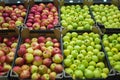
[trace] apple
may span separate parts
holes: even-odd
[[[21,47],[23,48],[20,47],[19,51],[18,49],[18,56],[22,56],[21,57],[27,52],[26,49],[27,48]]]
[[[13,66],[13,71],[17,73],[17,74],[21,74],[22,70],[21,67],[17,66],[15,66],[14,68]]]
[[[43,53],[43,57],[46,58],[50,58],[52,54],[50,50],[45,50]]]
[[[34,65],[33,64],[30,68],[31,73],[34,73],[38,71],[38,67]]]
[[[40,47],[38,43],[36,42],[32,42],[31,45],[32,49],[36,50],[34,49],[40,49]]]
[[[33,53],[34,56],[42,56],[42,51],[38,49],[35,49]]]
[[[40,36],[39,38],[38,36],[38,43],[44,43],[45,41],[45,37],[44,36]]]
[[[21,80],[22,79],[25,79],[30,77],[30,72],[27,70],[23,70],[20,75]],[[27,74],[27,75],[26,76],[26,74]]]
[[[38,73],[33,73],[31,77],[32,80],[39,80],[40,78],[40,74]]]
[[[45,66],[50,67],[51,63],[52,65],[52,60],[49,58],[45,58],[43,61],[43,65],[47,65]]]
[[[53,61],[53,62],[57,63],[61,63],[63,60],[63,56],[60,54],[55,54],[52,59]]]
[[[40,66],[41,65],[43,60],[42,59],[41,57],[37,56],[35,56],[33,61],[33,65]]]
[[[52,72],[48,75],[50,76],[50,80],[55,80],[56,79],[56,75],[58,75],[54,72]]]
[[[21,69],[24,70],[29,70],[31,68],[29,66],[24,64],[24,65],[21,66]]]
[[[50,78],[49,74],[44,74],[41,76],[41,80],[49,80]]]
[[[54,49],[53,47],[52,54],[52,55],[59,54],[61,54],[61,52],[60,48],[56,47]]]
[[[65,59],[64,60],[64,64],[66,67],[70,67],[68,66],[72,65],[72,60],[67,58]]]
[[[18,57],[17,59],[16,57],[15,64],[18,66],[20,66],[24,64],[25,62],[25,61],[22,57]]]
[[[31,63],[34,59],[33,55],[29,53],[27,53],[23,56],[25,56],[26,63]]]
[[[88,78],[93,78],[94,77],[94,73],[90,70],[89,69],[85,69],[85,77]]]
[[[1,49],[0,52],[0,57],[4,56],[5,54]]]
[[[63,70],[63,66],[60,64],[56,64],[54,68],[54,71],[57,73],[61,73]]]
[[[75,70],[75,72],[74,73],[76,78],[82,78],[83,76],[83,72],[80,70]]]
[[[8,64],[4,63],[3,68],[4,71],[9,71],[12,67]]]
[[[38,69],[40,74],[42,75],[43,74],[47,73],[48,68],[46,68],[48,67],[44,65],[40,65]]]

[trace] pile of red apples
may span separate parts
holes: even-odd
[[[53,3],[51,3],[45,4],[41,3],[37,5],[36,3],[33,7],[32,6],[29,12],[28,17],[26,24],[29,29],[32,30],[50,30],[54,28],[54,26],[56,26],[57,25],[59,21],[58,20],[59,16],[58,18],[58,11],[56,7],[55,7]]]
[[[24,79],[39,80],[55,80],[55,79],[57,75],[58,74],[62,73],[63,69],[62,63],[63,59],[62,53],[60,48],[60,44],[58,40],[54,38],[48,37],[40,36],[37,38],[30,38],[32,39],[28,38],[24,39],[23,43],[21,44],[19,49],[17,53],[18,55],[18,56],[15,61],[15,66],[13,67],[13,71],[17,73],[19,75],[20,79]]]
[[[26,11],[27,11],[23,5],[15,6],[17,5],[14,5],[10,6],[4,6],[6,7],[0,6],[0,29],[13,29],[17,26],[21,25],[24,21],[24,19],[26,15]]]
[[[11,69],[11,65],[14,59],[14,53],[16,49],[17,42],[17,38],[15,37],[8,38],[4,38],[0,36],[0,76],[2,76],[3,75]]]

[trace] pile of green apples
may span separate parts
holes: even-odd
[[[109,69],[107,68],[105,62],[104,64],[105,58],[104,52],[101,49],[102,47],[100,43],[101,43],[101,41],[98,34],[92,33],[94,32],[88,33],[86,32],[82,34],[79,34],[75,32],[70,33],[69,31],[64,37],[63,35],[63,45],[64,61],[63,61],[65,69],[65,73],[67,73],[66,75],[67,77],[67,74],[72,77],[74,78],[72,79],[77,78],[81,79],[90,78],[88,79],[97,78],[107,78],[107,77],[109,73]]]
[[[89,15],[89,10],[88,6],[84,5],[82,8],[80,5],[69,5],[65,6],[62,6],[61,9],[61,23],[63,27],[68,29],[69,30],[91,30],[94,23],[94,22],[91,18],[90,13]]]
[[[115,34],[109,35],[105,34],[103,37],[103,43],[108,56],[108,58],[112,67],[116,70],[120,72],[120,34]]]
[[[117,6],[113,5],[105,5],[101,4],[99,5],[93,5],[91,6],[93,13],[94,16],[97,22],[99,22],[105,25],[105,28],[119,28],[120,26],[120,12]]]

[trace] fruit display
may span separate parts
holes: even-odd
[[[57,9],[53,3],[43,4],[45,3],[39,3],[41,4],[36,5],[38,4],[33,5],[33,8],[32,6],[29,12],[28,17],[26,24],[27,26],[30,30],[48,30],[52,29],[57,25],[59,21],[58,20],[59,16],[58,18],[58,10]]]
[[[120,72],[120,51],[119,53],[120,49],[120,34],[118,33],[119,34],[114,33],[110,35],[106,34],[104,35],[102,40],[104,41],[102,41],[105,48],[104,48],[108,56],[108,58],[110,62],[111,65],[115,70]]]
[[[14,59],[14,54],[16,49],[17,43],[17,38],[15,37],[8,38],[6,37],[1,37],[0,35],[0,76],[4,75],[6,73],[10,70],[12,66],[11,66]]]
[[[23,24],[25,16],[26,16],[26,11],[27,11],[23,5],[17,5],[19,6],[15,5],[11,5],[13,6],[4,6],[6,7],[0,6],[0,29],[14,29],[15,27],[20,25]]]
[[[91,6],[94,17],[96,20],[96,21],[101,23],[105,25],[105,28],[120,28],[120,12],[117,6],[113,5],[102,5],[104,4],[96,5],[98,4],[94,5]]]
[[[105,58],[106,60],[104,52],[102,50],[101,42],[100,37],[99,35],[92,32],[89,33],[85,32],[83,34],[79,34],[75,32],[69,32],[64,36],[63,37],[63,47],[64,61],[63,61],[65,69],[66,77],[67,75],[67,74],[72,77],[73,77],[73,79],[75,78],[84,79],[88,78],[86,79],[101,78],[107,78],[109,73],[109,70],[107,66],[105,65],[108,63],[105,63]]]
[[[61,23],[63,27],[68,29],[69,30],[91,30],[93,25],[94,25],[94,22],[92,18],[91,20],[91,17],[88,6],[84,5],[82,8],[80,5],[69,5],[65,6],[62,6],[61,9]]]
[[[32,37],[34,38],[29,39],[31,38],[26,38],[20,46],[20,47],[17,53],[18,55],[18,56],[15,61],[15,66],[13,67],[13,71],[17,73],[19,75],[20,79],[24,79],[39,80],[55,80],[55,79],[57,75],[57,74],[61,74],[63,70],[63,67],[61,63],[62,63],[63,59],[62,53],[61,52],[60,45],[59,41],[55,38],[40,36],[38,38]]]

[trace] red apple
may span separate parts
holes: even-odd
[[[25,79],[30,78],[30,74],[29,70],[23,70],[20,75],[21,80],[22,79]]]
[[[0,65],[0,72],[3,72],[3,66]]]
[[[26,49],[27,48],[21,47],[20,48],[18,51],[18,56],[22,56],[21,57],[27,52]]]
[[[36,42],[32,42],[31,45],[32,49],[36,50],[34,49],[40,49],[40,47],[38,43]]]
[[[52,55],[59,54],[61,54],[61,50],[57,47],[55,47],[54,49],[53,47],[52,54]]]
[[[31,43],[31,40],[28,38],[26,38],[24,42],[27,43]]]
[[[31,23],[32,24],[33,23],[33,19],[28,18],[27,23]]]
[[[5,63],[6,59],[6,56],[1,56],[0,59],[0,63]]]
[[[44,74],[41,76],[41,80],[49,80],[50,78],[49,74]]]
[[[57,64],[54,69],[55,72],[58,73],[62,73],[63,71],[63,66],[61,64]]]
[[[22,65],[21,68],[23,70],[30,70],[30,67],[27,65]]]
[[[14,52],[10,52],[10,53],[6,55],[6,61],[7,63],[11,63],[14,59]]]
[[[55,80],[56,76],[57,76],[56,72],[52,72],[48,75],[50,75],[50,80]]]
[[[19,66],[20,66],[24,64],[25,62],[25,61],[22,57],[18,57],[17,59],[16,57],[15,64]]]
[[[53,43],[57,43],[59,41],[55,38],[53,39],[52,40]]]
[[[54,5],[52,3],[48,3],[47,6],[48,8],[52,8]]]
[[[0,52],[0,57],[4,56],[5,54],[1,49]]]
[[[45,46],[41,46],[41,51],[43,51],[44,52],[47,48]]]
[[[41,26],[40,29],[41,30],[46,30],[46,27],[45,26]]]
[[[52,41],[52,38],[51,37],[47,37],[46,39],[46,43],[48,41]]]
[[[55,42],[53,46],[59,48],[60,48],[60,43],[56,42],[56,44]]]
[[[38,56],[35,56],[33,61],[33,65],[40,66],[42,63],[42,58]]]
[[[38,49],[35,49],[33,53],[34,56],[42,56],[42,51]]]
[[[32,27],[32,23],[28,22],[26,24],[27,27]]]
[[[17,74],[21,74],[22,70],[20,66],[15,66],[13,69],[13,71],[17,73]]]
[[[40,36],[39,38],[38,36],[38,43],[45,43],[45,37],[44,36]]]
[[[50,23],[47,27],[47,29],[53,29],[55,27],[51,24]]]
[[[24,6],[23,5],[19,5],[18,8],[22,10],[23,8],[24,10]]]
[[[43,65],[47,65],[45,66],[50,67],[51,63],[52,65],[52,60],[49,58],[45,58],[43,61]]]

